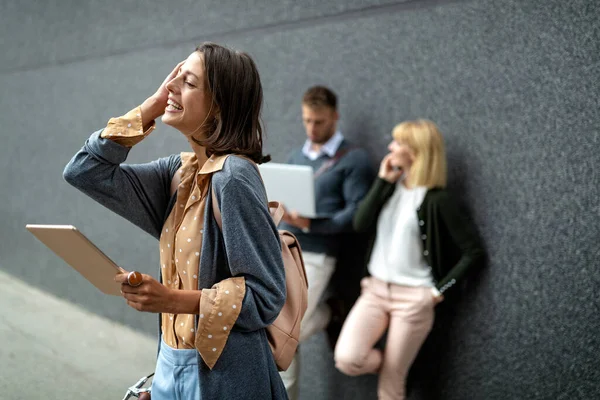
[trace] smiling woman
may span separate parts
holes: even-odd
[[[152,389],[152,399],[211,399],[222,398],[283,399],[287,396],[270,349],[265,329],[278,315],[285,301],[285,279],[278,232],[270,216],[265,189],[253,161],[259,163],[270,159],[262,154],[262,128],[260,122],[262,102],[262,86],[256,66],[250,56],[212,43],[205,43],[174,68],[155,93],[137,107],[121,117],[110,119],[106,127],[94,133],[64,169],[64,177],[70,184],[155,237],[160,241],[160,281],[143,273],[140,285],[128,285],[127,274],[116,276],[128,305],[137,310],[159,314],[160,326],[159,354]],[[175,128],[187,138],[192,151],[170,156],[145,164],[125,164],[130,149],[150,134],[155,128],[155,119],[161,116],[164,123]],[[212,190],[221,212],[222,230],[217,224],[212,211]]]

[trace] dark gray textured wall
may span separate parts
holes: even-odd
[[[265,1],[261,2],[209,1],[117,1],[95,2],[26,0],[0,4],[0,90],[0,168],[0,268],[93,311],[153,334],[156,318],[127,309],[119,299],[110,299],[97,293],[24,230],[25,223],[69,223],[77,225],[119,264],[153,273],[157,270],[157,244],[148,236],[76,192],[61,180],[62,168],[92,130],[101,128],[109,117],[124,113],[150,95],[177,61],[186,57],[201,40],[215,40],[249,52],[255,57],[263,77],[266,101],[267,147],[277,161],[283,160],[292,147],[303,143],[299,101],[306,87],[320,82],[333,87],[340,95],[343,132],[369,149],[375,162],[382,157],[393,124],[409,118],[426,117],[437,122],[445,135],[449,155],[451,188],[465,201],[481,231],[489,254],[488,267],[470,281],[462,299],[453,308],[440,310],[444,333],[436,332],[417,365],[412,393],[413,399],[579,399],[600,397],[598,272],[600,252],[599,155],[600,4],[595,1],[522,0],[440,1]],[[374,399],[375,378],[347,378],[335,371],[322,335],[303,346],[304,374],[302,385],[304,399]],[[158,131],[131,152],[131,162],[140,162],[185,149],[186,143],[173,131],[161,125]]]

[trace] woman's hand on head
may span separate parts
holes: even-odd
[[[403,170],[397,168],[392,165],[393,154],[390,153],[385,156],[381,162],[379,172],[378,174],[379,178],[383,179],[391,183],[394,183],[402,176]]]
[[[149,275],[141,274],[141,283],[137,286],[130,286],[128,282],[128,273],[122,273],[115,276],[115,281],[121,283],[121,292],[123,296],[127,301],[127,305],[139,311],[156,313],[165,312],[170,312],[174,305],[173,290],[168,288]]]
[[[184,61],[179,62],[176,66],[171,72],[165,79],[156,92],[153,96],[157,102],[162,103],[160,104],[164,105],[162,112],[166,108],[169,92],[166,86],[172,80],[177,76],[179,72],[181,67],[185,63],[185,59]]]
[[[178,63],[168,76],[164,80],[155,93],[151,96],[141,105],[142,119],[143,126],[145,127],[152,121],[164,114],[167,103],[169,92],[166,86],[170,81],[176,77],[185,61],[185,60]]]

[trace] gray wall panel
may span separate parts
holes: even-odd
[[[120,54],[138,50],[142,48],[169,47],[179,41],[195,38],[202,40],[227,33],[241,36],[244,31],[261,30],[282,24],[310,22],[311,19],[340,15],[374,9],[403,1],[370,0],[328,1],[305,0],[300,2],[291,0],[271,1],[208,0],[204,1],[180,0],[174,2],[164,1],[86,1],[68,0],[48,1],[34,0],[14,1],[10,0],[0,5],[0,37],[11,38],[0,45],[0,52],[6,55],[0,71],[17,69],[21,67],[34,68],[56,63],[69,62],[83,58],[96,58],[115,53]],[[29,49],[22,52],[17,49]]]
[[[184,12],[188,2],[150,3],[153,16],[163,13],[164,22],[147,29],[133,11],[115,17],[113,4],[64,7],[59,3],[4,8],[7,22],[28,16],[33,21],[45,21],[38,27],[7,25],[0,29],[20,29],[21,38],[3,44],[6,61],[0,69],[0,113],[3,123],[0,167],[5,173],[0,175],[0,268],[106,316],[153,334],[156,318],[129,310],[118,300],[91,293],[86,283],[23,230],[25,222],[75,223],[121,264],[154,273],[158,261],[154,240],[82,196],[62,181],[61,169],[91,131],[102,127],[109,117],[123,113],[150,94],[175,62],[187,56],[203,32],[254,55],[264,82],[267,149],[278,162],[304,140],[300,117],[300,95],[310,85],[323,82],[339,94],[343,133],[368,148],[375,164],[383,155],[395,122],[425,116],[437,122],[445,135],[448,151],[451,189],[462,199],[478,225],[488,249],[489,266],[470,280],[459,303],[440,316],[445,334],[434,333],[415,368],[412,399],[568,399],[592,398],[599,393],[600,366],[597,360],[599,318],[597,296],[600,225],[599,178],[600,119],[599,4],[593,1],[418,1],[379,7],[383,2],[320,3],[319,8],[273,3],[244,12],[228,2],[212,4],[200,30],[189,29],[198,21]],[[374,399],[375,377],[347,378],[335,370],[322,334],[303,346],[302,399]],[[131,162],[141,162],[184,149],[187,143],[174,131],[161,125],[158,131],[131,152]],[[81,14],[83,22],[66,27],[68,17]],[[182,39],[178,45],[161,46],[167,40]],[[192,3],[197,13],[209,3]],[[50,29],[44,38],[39,36],[41,26]],[[115,25],[130,21],[133,25],[116,29]],[[228,23],[215,25],[215,14]],[[85,31],[92,24],[98,35]]]

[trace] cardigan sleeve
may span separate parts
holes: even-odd
[[[172,177],[181,163],[179,155],[174,155],[143,164],[125,164],[130,148],[111,139],[102,137],[103,129],[92,134],[81,149],[76,153],[64,169],[63,176],[67,182],[102,205],[136,225],[154,237],[159,239],[170,197],[170,185]],[[143,132],[138,139],[145,137]]]
[[[367,194],[359,205],[353,220],[353,226],[356,232],[366,232],[370,231],[377,221],[377,219],[382,208],[385,203],[392,195],[395,189],[395,185],[383,179],[378,177]]]
[[[445,191],[438,193],[437,207],[443,222],[453,241],[460,250],[461,255],[458,261],[442,279],[437,283],[436,287],[442,294],[450,288],[472,268],[481,265],[485,255],[480,238],[473,223],[465,214],[460,211],[458,206],[454,199]]]

